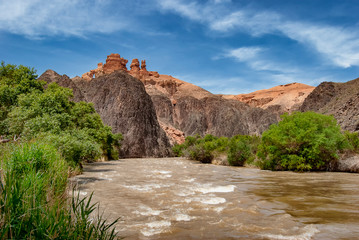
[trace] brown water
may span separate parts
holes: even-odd
[[[359,174],[339,173],[300,173],[263,171],[256,169],[206,165],[179,158],[166,158],[162,159],[129,159],[85,165],[84,174],[75,178],[79,183],[81,195],[85,195],[94,191],[94,200],[99,202],[107,217],[111,219],[122,217],[116,227],[119,234],[127,239],[288,239],[292,240],[303,239],[359,239]]]

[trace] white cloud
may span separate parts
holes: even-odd
[[[193,1],[189,4],[184,1],[176,0],[158,0],[163,10],[175,12],[194,21],[198,21],[207,25],[211,31],[224,32],[239,31],[246,32],[253,36],[260,36],[264,34],[276,34],[284,36],[296,41],[313,49],[332,64],[341,67],[345,68],[353,66],[359,66],[359,31],[357,27],[346,28],[310,22],[296,21],[291,20],[289,16],[284,16],[274,12],[268,11],[253,10],[248,8],[237,9],[234,11],[229,8],[225,9],[216,7],[218,5],[212,3],[200,4]]]
[[[8,31],[12,33],[24,35],[31,38],[40,38],[44,36],[78,36],[85,37],[89,34],[94,33],[109,33],[126,27],[125,21],[121,21],[117,15],[116,18],[106,15],[106,10],[109,6],[109,2],[102,0],[93,0],[89,1],[77,0],[54,0],[50,1],[44,0],[12,0],[10,1],[3,1],[0,5],[0,30]]]
[[[245,63],[250,67],[255,70],[260,71],[276,71],[282,73],[293,73],[298,71],[297,68],[286,63],[280,62],[273,60],[270,55],[268,50],[264,48],[260,47],[243,47],[235,49],[228,50],[221,56],[214,59],[219,59],[224,57],[227,58],[233,58],[237,61]]]
[[[258,47],[242,47],[240,48],[229,50],[227,54],[225,54],[226,57],[230,57],[234,58],[239,61],[244,62],[252,60],[258,58],[258,55],[265,49]]]
[[[290,38],[302,43],[307,44],[318,51],[320,53],[326,56],[335,65],[346,68],[353,66],[359,66],[359,32],[355,29],[347,29],[339,27],[316,25],[307,23],[287,22],[277,27],[284,33],[284,34]]]

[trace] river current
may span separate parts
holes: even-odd
[[[129,239],[286,239],[290,240],[311,239],[359,239],[359,174],[341,173],[309,173],[275,172],[254,169],[203,164],[179,158],[146,159],[127,159],[89,164],[84,167],[84,174],[75,177],[74,180],[78,182],[80,194],[84,196],[94,192],[93,201],[98,202],[105,215],[109,220],[121,217],[115,228],[119,236]]]

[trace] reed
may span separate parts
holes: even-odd
[[[65,160],[61,157],[53,146],[42,143],[23,143],[19,144],[8,144],[1,146],[0,199],[0,239],[118,239],[114,229],[114,225],[118,220],[108,223],[99,212],[97,203],[92,203],[92,194],[88,197],[80,198],[79,194],[75,194],[74,189],[72,195],[68,196],[67,180],[68,174],[68,166]]]

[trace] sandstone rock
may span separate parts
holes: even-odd
[[[248,104],[253,107],[259,107],[265,109],[271,106],[277,105],[280,106],[280,112],[290,112],[298,110],[301,105],[306,97],[314,90],[314,87],[307,85],[299,83],[289,83],[291,84],[282,85],[267,89],[256,91],[248,94],[230,95],[220,95],[224,98],[229,99],[235,99]]]
[[[118,54],[113,54],[113,53],[108,56],[107,57],[106,62],[103,66],[103,71],[105,74],[109,74],[117,70],[122,70],[127,72],[127,68],[126,65],[128,61],[128,60],[123,58]]]
[[[154,107],[150,97],[146,92],[142,83],[128,74],[121,71],[116,71],[110,74],[106,74],[90,81],[81,80],[73,81],[66,76],[61,76],[53,71],[48,70],[39,78],[48,82],[56,82],[61,86],[74,88],[75,100],[84,100],[88,102],[93,102],[96,110],[100,115],[104,123],[111,126],[115,133],[121,132],[124,137],[122,144],[122,157],[158,157],[171,156],[170,144],[165,132],[161,129],[157,119]]]

